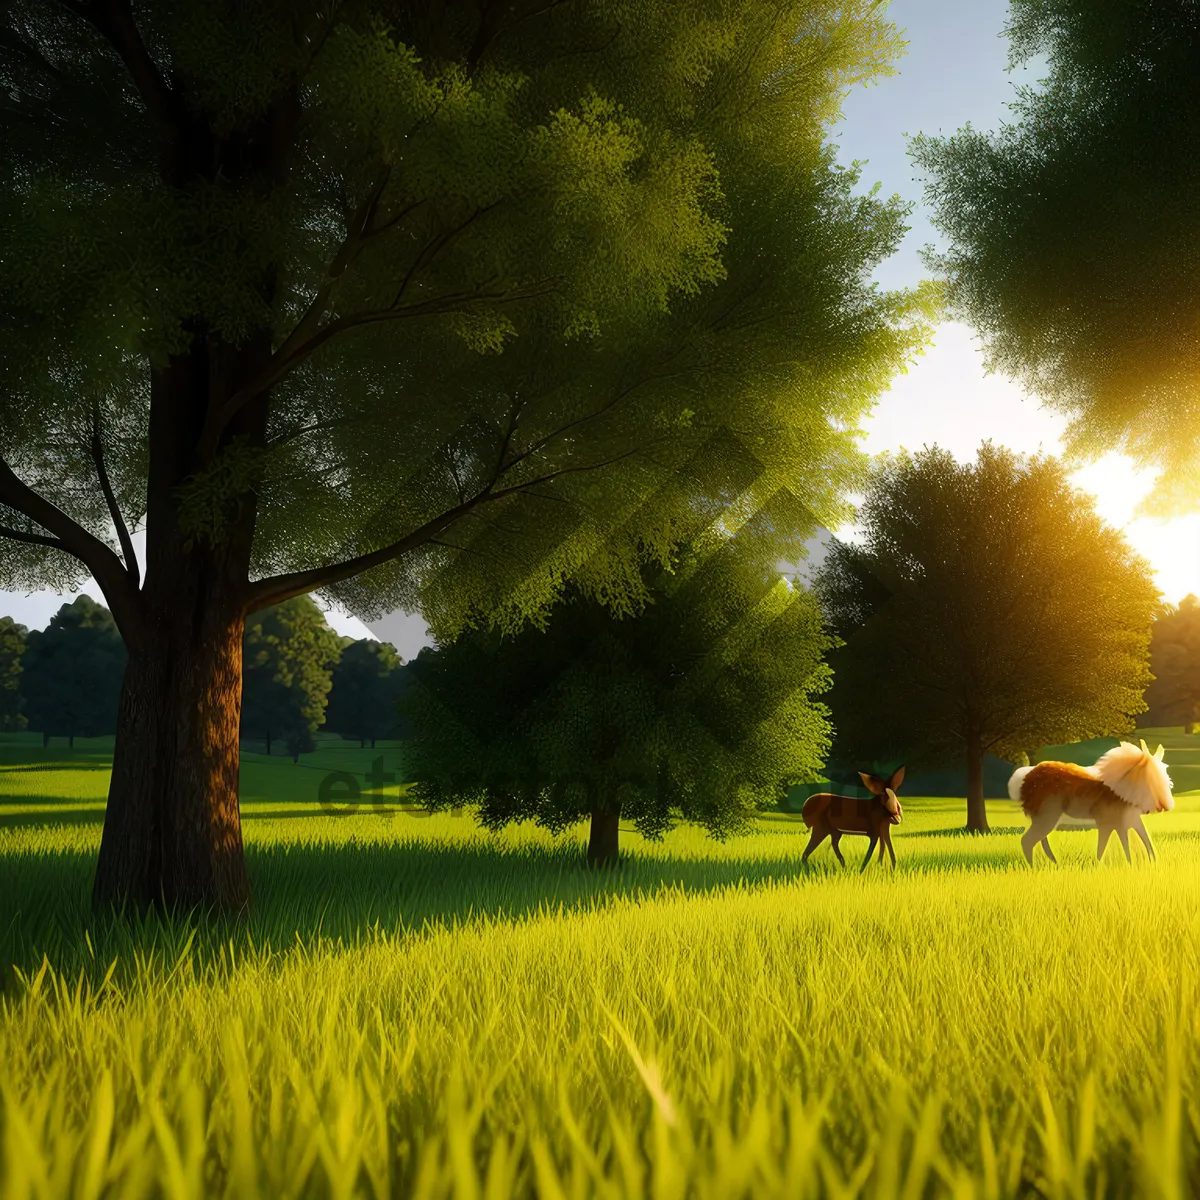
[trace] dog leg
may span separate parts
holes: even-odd
[[[1036,846],[1044,841],[1057,825],[1062,813],[1061,803],[1049,798],[1042,808],[1032,816],[1030,827],[1021,838],[1022,848],[1029,865],[1033,866],[1033,852]]]
[[[1142,821],[1142,817],[1139,813],[1135,818],[1131,826],[1145,845],[1149,858],[1152,860],[1156,859],[1156,853],[1151,841]]]
[[[1128,829],[1121,825],[1117,830],[1117,834],[1123,848],[1127,862],[1132,862],[1131,855],[1128,839]]]

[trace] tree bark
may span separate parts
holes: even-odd
[[[594,810],[591,815],[590,833],[587,856],[590,865],[604,867],[616,865],[619,858],[619,827],[620,809],[619,805],[611,805]]]
[[[976,735],[970,735],[967,741],[967,832],[982,833],[991,831],[987,819],[983,780],[983,761],[984,755],[981,739]]]
[[[131,653],[122,690],[111,784],[93,893],[95,906],[125,903],[137,909],[211,907],[234,912],[246,908],[249,892],[243,853],[238,792],[243,617],[239,597],[202,595],[194,610],[167,611],[155,624],[157,636],[148,637]]]
[[[243,639],[256,511],[252,490],[233,500],[217,537],[180,528],[179,489],[196,468],[194,450],[213,389],[225,393],[269,351],[270,337],[264,334],[255,345],[239,348],[197,339],[190,350],[152,373],[146,523],[146,567],[135,636],[125,635],[129,657],[121,695],[111,783],[93,891],[94,906],[245,909],[249,900],[238,805]],[[245,410],[229,433],[261,446],[267,415],[267,398]]]

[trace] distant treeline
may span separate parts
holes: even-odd
[[[243,642],[244,672],[242,738],[264,742],[268,753],[284,748],[294,757],[314,748],[313,734],[319,728],[374,746],[377,740],[404,736],[397,705],[408,683],[408,673],[394,647],[374,640],[339,637],[328,625],[320,608],[308,597],[299,597],[249,618]],[[96,737],[114,734],[127,653],[110,611],[85,595],[61,607],[44,630],[29,630],[8,616],[0,618],[0,730],[41,732],[45,744],[52,737]]]

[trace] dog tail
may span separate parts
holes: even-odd
[[[1024,766],[1016,769],[1008,781],[1008,792],[1011,799],[1017,802],[1022,802],[1022,788],[1025,778],[1033,768],[1032,766]]]
[[[802,808],[802,817],[806,826],[811,829],[828,806],[831,798],[830,794],[824,793],[818,793],[810,796],[805,802]]]

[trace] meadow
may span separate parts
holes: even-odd
[[[719,844],[686,827],[653,844],[623,830],[624,865],[605,873],[581,865],[582,828],[558,840],[528,826],[488,835],[466,815],[420,816],[396,787],[336,816],[315,801],[325,771],[403,770],[395,746],[372,751],[329,740],[299,763],[247,753],[243,768],[244,829],[255,904],[247,920],[97,921],[86,904],[107,784],[108,745],[78,743],[74,751],[12,736],[0,748],[0,957],[8,961],[0,1012],[0,1193],[7,1197],[195,1196],[648,1197],[1185,1197],[1200,1191],[1200,796],[1200,739],[1164,730],[1178,809],[1147,821],[1160,858],[1126,864],[1116,844],[1097,865],[1094,830],[1055,833],[1060,867],[1026,868],[1017,841],[1025,822],[1010,801],[990,801],[992,837],[964,837],[962,800],[908,798],[895,841],[899,867],[856,870],[866,842],[848,839],[845,872],[825,847],[802,868],[806,831],[794,814],[767,815],[754,831]]]

